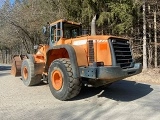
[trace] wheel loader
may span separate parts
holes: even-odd
[[[94,86],[92,87],[106,86],[114,82],[139,73],[142,71],[142,67],[141,63],[135,63],[133,58],[129,40],[119,37],[108,35],[96,35],[95,22],[96,24],[96,16],[92,19],[91,28],[91,35],[82,35],[82,24],[62,19],[52,23],[49,26],[49,40],[48,44],[41,44],[38,48],[36,54],[28,54],[25,56],[14,56],[13,61],[11,72],[15,77],[21,75],[23,83],[27,86],[33,86],[39,84],[43,80],[48,81],[50,90],[54,97],[60,100],[67,100],[72,98],[78,95],[80,91],[83,84]],[[46,27],[44,27],[44,32],[46,31]]]

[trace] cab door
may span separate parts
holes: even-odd
[[[61,37],[62,39],[63,34],[62,27],[62,22],[60,22],[51,26],[50,27],[50,46],[52,46],[57,42],[58,42]]]

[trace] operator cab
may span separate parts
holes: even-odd
[[[68,39],[75,38],[78,36],[82,35],[82,25],[79,23],[69,21],[65,20],[61,19],[63,20],[60,20],[51,24],[50,25],[50,43],[49,43],[51,46],[58,41],[59,41],[60,38],[64,38]]]

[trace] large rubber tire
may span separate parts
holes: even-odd
[[[29,59],[25,59],[24,61],[23,59],[21,70],[22,79],[23,83],[27,86],[31,86],[39,84],[41,81],[42,75],[35,75],[35,72],[34,65],[33,61]]]
[[[70,60],[66,58],[61,58],[63,59],[58,59],[52,62],[49,69],[48,74],[48,79],[49,85],[51,92],[55,98],[56,98],[63,101],[64,100],[70,99],[78,95],[81,89],[81,87],[82,85],[80,80],[78,79],[74,79],[73,76],[73,71],[71,65]],[[61,85],[58,85],[58,87],[55,87],[54,84],[54,80],[55,82],[57,78],[59,79]],[[60,76],[58,77],[56,76]]]
[[[30,59],[34,64],[35,62],[35,60],[33,55],[31,54],[27,54],[27,58]]]

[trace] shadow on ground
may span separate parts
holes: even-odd
[[[11,70],[11,66],[6,66],[8,65],[4,66],[0,66],[0,71],[2,71]]]
[[[9,75],[10,73],[6,70],[11,70],[11,66],[7,65],[3,66],[5,65],[1,66],[0,64],[0,77]]]
[[[84,99],[97,95],[97,97],[105,97],[113,100],[120,101],[132,101],[140,98],[147,95],[148,94],[152,91],[154,90],[150,87],[150,85],[139,83],[137,83],[133,81],[129,81],[121,80],[123,81],[119,81],[114,83],[110,86],[109,87],[104,89],[88,87],[84,87],[81,91],[79,95],[73,99],[72,99],[73,101],[76,100]]]

